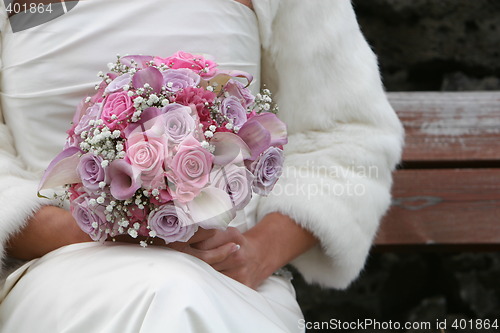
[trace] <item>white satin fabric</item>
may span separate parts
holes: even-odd
[[[298,320],[302,317],[291,282],[281,277],[269,277],[257,292],[215,271],[207,264],[191,256],[168,249],[113,243],[86,243],[66,246],[28,263],[9,276],[0,296],[0,332],[187,332],[298,332]],[[24,31],[13,33],[7,23],[2,27],[2,69],[0,94],[4,119],[12,130],[18,154],[32,172],[42,172],[52,158],[61,150],[76,106],[92,89],[97,80],[96,74],[119,54],[147,54],[165,57],[179,50],[212,55],[222,68],[244,70],[254,75],[253,91],[259,90],[260,44],[256,17],[251,9],[232,0],[83,0],[70,12],[52,21]],[[246,218],[239,218],[232,224],[243,231],[255,224],[254,200],[245,211]]]
[[[214,333],[297,332],[301,312],[295,300],[293,288],[289,282],[280,277],[273,276],[267,279],[257,292],[212,269],[209,265],[194,257],[167,248],[151,247],[143,249],[131,244],[111,244],[83,243],[72,245],[56,250],[18,270],[8,278],[5,289],[10,288],[15,283],[0,307],[1,332],[9,333],[40,332],[77,332],[134,333],[177,332],[182,333],[201,332]]]

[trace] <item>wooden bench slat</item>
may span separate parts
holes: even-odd
[[[409,245],[438,244],[493,244],[500,245],[500,169],[440,169],[438,170],[399,170],[394,175],[393,204],[389,212],[383,221],[376,240],[376,245],[396,245],[400,244]]]
[[[403,156],[403,161],[433,161],[500,161],[500,92],[399,92],[387,93],[391,104],[404,124],[406,132],[406,144]]]

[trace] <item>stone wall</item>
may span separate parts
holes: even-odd
[[[442,90],[447,91],[476,90],[500,90],[500,0],[353,0],[360,25],[371,46],[378,55],[385,86],[390,91]],[[449,328],[454,319],[496,318],[500,326],[500,253],[372,253],[366,268],[359,279],[346,291],[324,290],[316,286],[307,286],[297,273],[294,281],[299,302],[308,321],[326,321],[336,319],[348,321],[367,318],[382,321],[426,321],[434,323],[438,320],[447,319],[448,328],[446,332],[458,331]],[[352,332],[425,332],[415,330],[354,330]],[[462,330],[460,332],[498,332],[497,330]],[[435,329],[427,332],[442,332]]]
[[[389,91],[416,90],[500,90],[500,1],[496,0],[354,0],[355,8],[361,28],[373,48],[378,55],[385,84]]]

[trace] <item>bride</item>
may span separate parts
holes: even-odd
[[[383,91],[375,57],[361,33],[349,0],[193,0],[83,0],[65,15],[26,30],[13,33],[3,1],[0,10],[1,42],[1,113],[3,120],[0,127],[0,251],[4,257],[4,285],[0,292],[0,332],[298,332],[301,314],[290,279],[279,268],[291,262],[308,281],[327,287],[344,288],[358,275],[363,266],[380,219],[390,204],[391,172],[401,155],[402,128]],[[285,172],[269,197],[254,197],[242,217],[234,220],[227,231],[201,230],[187,242],[145,248],[124,242],[93,243],[76,225],[69,212],[52,201],[37,198],[36,191],[41,174],[53,157],[61,150],[75,108],[98,80],[94,75],[119,54],[145,54],[167,56],[179,50],[213,56],[222,68],[243,70],[254,75],[253,93],[264,83],[273,91],[280,108],[280,118],[288,125],[289,143],[285,148]],[[20,267],[13,264],[14,259],[28,261]]]

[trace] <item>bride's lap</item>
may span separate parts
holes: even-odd
[[[270,277],[257,292],[221,274],[199,259],[167,248],[151,247],[144,249],[137,245],[84,243],[71,245],[52,252],[31,264],[23,277],[19,279],[0,306],[0,326],[3,332],[47,331],[56,332],[164,332],[167,327],[170,332],[238,332],[262,330],[276,332],[297,330],[297,322],[301,314],[294,297],[293,287],[280,277]]]

